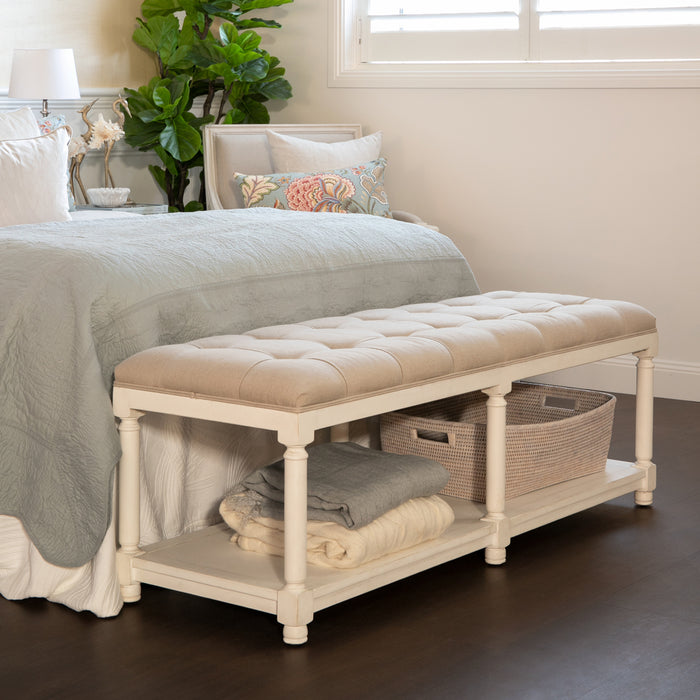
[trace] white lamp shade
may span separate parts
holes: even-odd
[[[73,49],[14,49],[10,83],[8,93],[9,97],[24,99],[80,99],[80,93],[73,53]]]

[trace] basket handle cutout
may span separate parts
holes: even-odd
[[[549,395],[545,395],[543,405],[548,408],[553,408],[571,411],[575,411],[577,409],[578,403],[577,399],[568,397],[564,397]]]
[[[455,433],[451,432],[419,430],[416,428],[410,428],[410,436],[413,441],[422,441],[446,444],[453,448],[455,447],[456,443]]]

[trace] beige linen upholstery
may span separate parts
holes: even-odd
[[[632,303],[563,295],[523,293],[504,291],[394,308],[369,310],[347,315],[252,330],[244,334],[205,338],[183,344],[157,347],[138,353],[115,368],[116,386],[144,389],[291,410],[300,410],[459,374],[644,334],[654,330],[656,321],[648,311]]]

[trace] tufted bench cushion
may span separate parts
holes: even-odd
[[[115,371],[116,386],[294,410],[336,402],[463,373],[467,373],[647,333],[655,329],[655,318],[641,306],[621,301],[610,301],[576,296],[503,291],[365,312],[255,329],[244,334],[209,337],[183,344],[155,347],[139,353],[119,364]]]

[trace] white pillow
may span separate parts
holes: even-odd
[[[316,172],[344,168],[379,159],[382,143],[382,131],[376,132],[363,138],[329,143],[285,135],[269,130],[267,136],[272,158],[274,172]]]
[[[67,181],[68,144],[70,139],[70,128],[62,127],[50,134],[34,138],[0,141],[0,226],[70,220]]]
[[[37,137],[41,134],[36,120],[30,108],[26,107],[21,109],[10,112],[0,112],[0,141],[11,139],[21,139]]]

